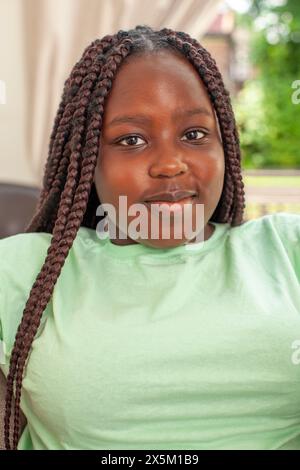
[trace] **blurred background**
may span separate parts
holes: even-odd
[[[187,32],[201,42],[215,58],[231,94],[241,137],[243,174],[246,187],[246,219],[256,218],[268,213],[284,211],[300,213],[300,0],[30,0],[0,0],[0,238],[22,231],[33,211],[41,185],[51,130],[65,80],[87,45],[96,38],[141,24],[147,24],[155,28],[167,27]]]

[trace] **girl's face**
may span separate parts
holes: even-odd
[[[151,238],[151,202],[146,211],[148,224],[148,238],[120,238],[118,229],[119,211],[119,196],[127,196],[127,211],[133,203],[143,204],[150,196],[164,191],[183,190],[195,191],[196,197],[192,198],[192,217],[195,224],[196,210],[195,203],[204,204],[204,239],[209,238],[215,229],[208,222],[218,204],[222,191],[224,179],[224,154],[216,117],[204,86],[195,69],[185,58],[165,50],[156,53],[130,57],[118,71],[105,105],[98,160],[95,173],[95,186],[101,203],[108,203],[115,207],[117,218],[117,239],[112,239],[112,243],[125,245],[139,242],[148,246],[162,248],[173,247],[194,241],[195,237],[186,239],[183,228],[181,238],[175,236],[171,225],[175,226],[174,217],[170,217],[170,237],[167,239],[162,236],[160,220],[158,239]],[[127,226],[140,214],[130,215],[126,212]],[[181,204],[191,200],[184,199]]]

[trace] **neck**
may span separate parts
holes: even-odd
[[[123,246],[125,246],[140,243],[128,237],[125,239],[120,239],[119,236],[119,231],[117,226],[116,228],[116,239],[111,239],[112,243],[116,245]],[[204,241],[208,240],[211,237],[215,230],[214,226],[208,222],[205,227],[204,230]],[[195,243],[196,237],[195,237],[186,244],[191,244]]]

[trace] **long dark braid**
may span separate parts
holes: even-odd
[[[210,220],[235,226],[243,223],[243,212],[245,205],[238,134],[229,96],[215,62],[207,51],[194,39],[182,32],[176,32],[166,28],[156,31],[147,26],[138,26],[131,31],[120,31],[114,35],[95,40],[84,51],[82,57],[72,70],[70,76],[65,82],[63,92],[50,138],[48,157],[45,165],[43,186],[35,214],[25,232],[46,232],[52,234],[51,242],[43,265],[30,292],[16,336],[11,356],[8,376],[4,425],[5,444],[7,449],[11,449],[10,436],[10,417],[12,413],[12,398],[15,384],[15,407],[13,427],[13,449],[17,448],[20,430],[20,403],[23,374],[32,343],[39,327],[42,315],[51,298],[53,290],[80,226],[95,228],[96,221],[95,216],[99,202],[93,181],[99,148],[105,100],[109,93],[119,67],[133,55],[149,53],[163,48],[184,55],[193,65],[204,83],[218,118],[222,136],[225,158],[225,174],[223,191],[218,205]]]

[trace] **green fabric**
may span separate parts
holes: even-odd
[[[19,449],[300,449],[300,215],[280,213],[263,217],[233,228],[226,224],[215,224],[215,230],[211,237],[190,250],[185,246],[167,249],[150,248],[139,244],[123,246],[114,245],[109,239],[100,240],[93,229],[80,228],[45,312],[31,351],[23,386],[21,405],[28,422],[19,443]],[[13,236],[0,241],[0,291],[1,343],[6,352],[1,367],[7,377],[9,359],[15,336],[30,290],[43,263],[51,238],[49,233],[32,233]]]

